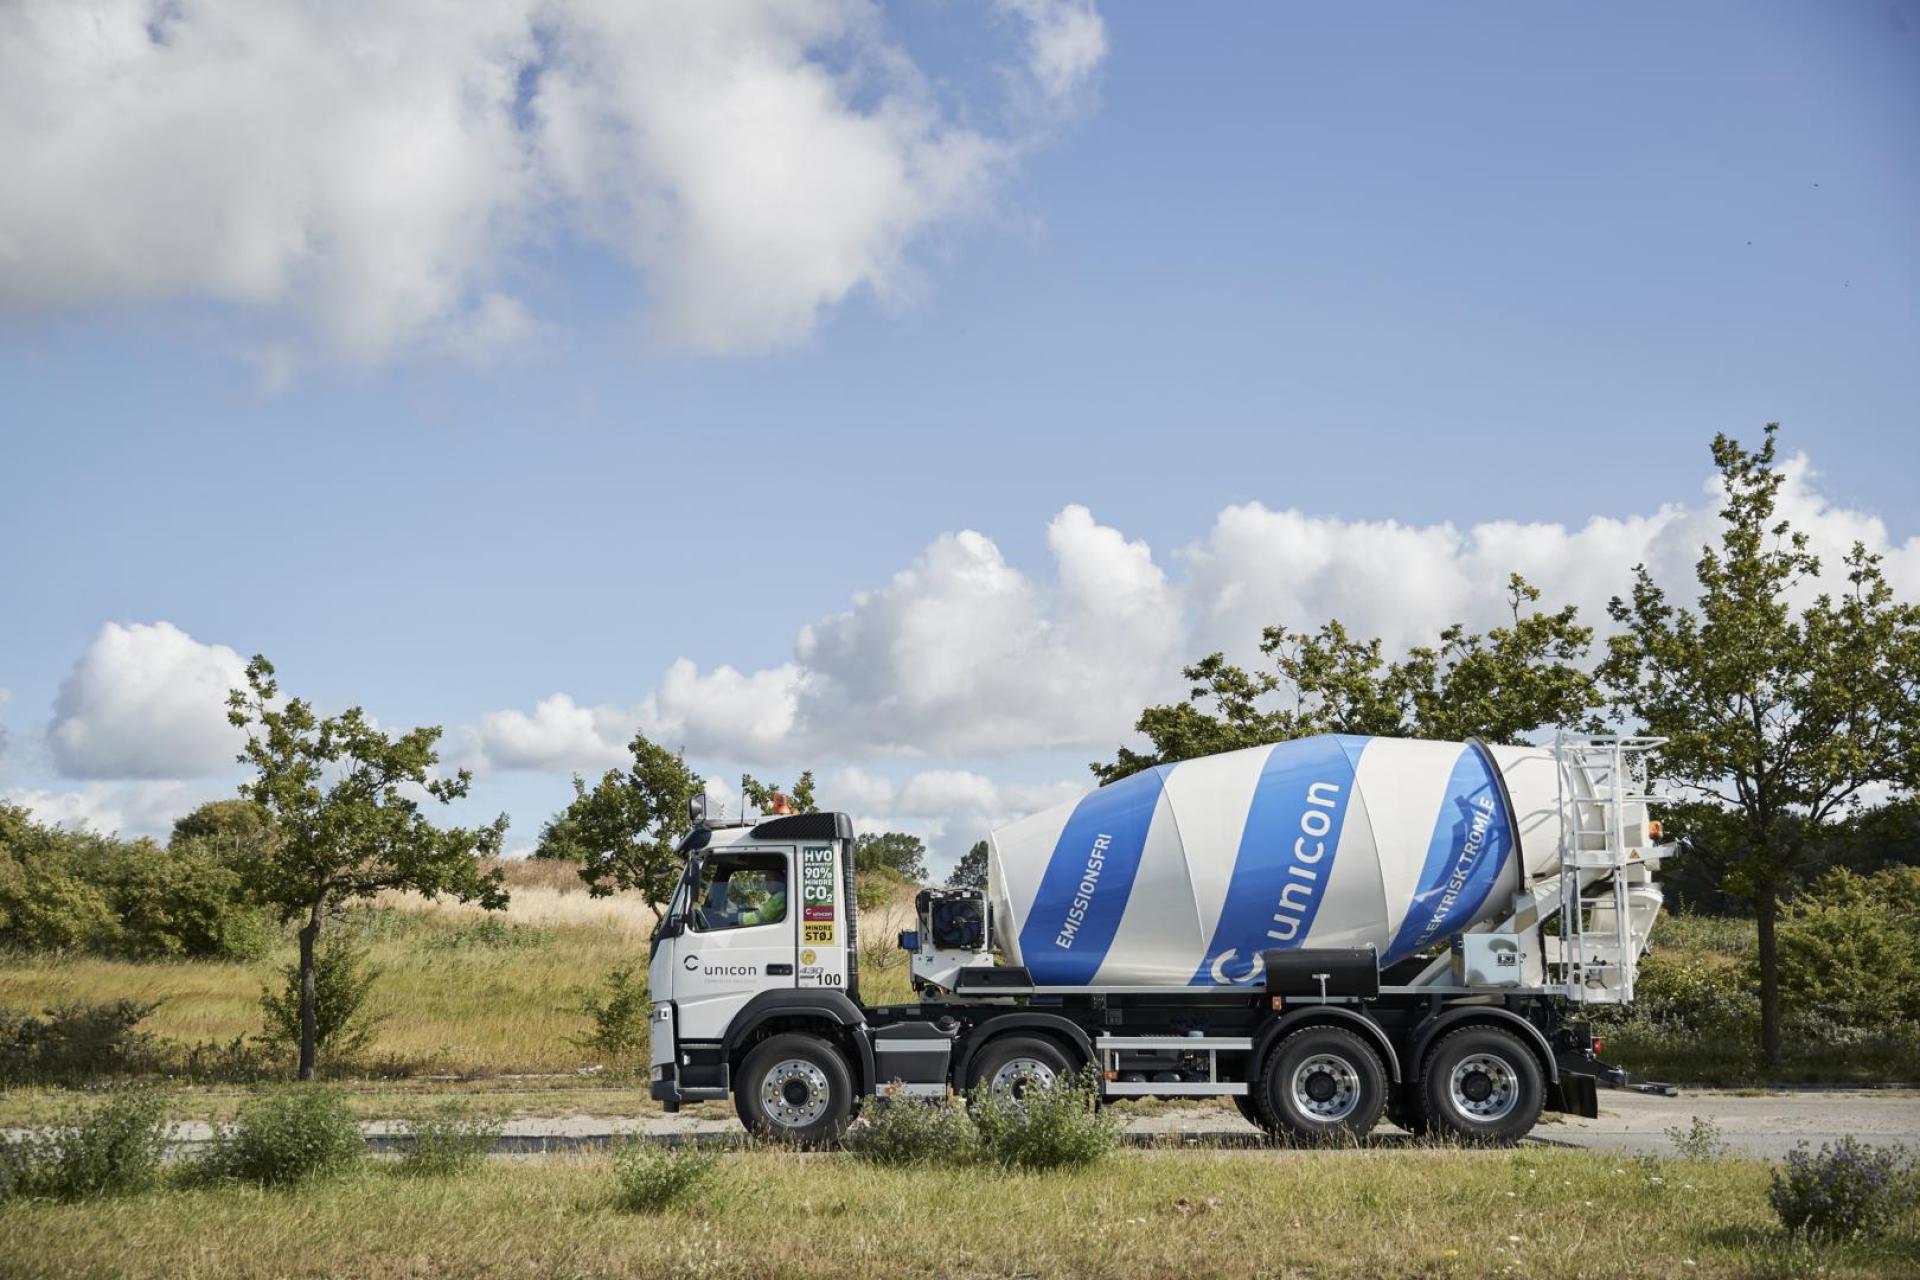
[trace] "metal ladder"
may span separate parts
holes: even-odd
[[[1664,738],[1562,733],[1555,738],[1560,815],[1560,971],[1567,998],[1583,1004],[1594,998],[1588,979],[1598,977],[1610,1003],[1631,1001],[1638,969],[1627,869],[1641,861],[1627,843],[1624,811],[1629,804],[1646,805],[1658,799],[1648,794],[1647,771],[1649,754],[1665,742]],[[1610,904],[1613,927],[1609,936],[1589,928],[1589,912]],[[1605,893],[1587,896],[1588,872],[1596,884],[1604,880]],[[1590,961],[1590,942],[1607,959]],[[1617,979],[1610,989],[1603,982],[1608,975]]]

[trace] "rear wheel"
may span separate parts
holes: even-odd
[[[751,1133],[778,1141],[814,1146],[835,1140],[850,1122],[853,1105],[852,1075],[838,1049],[820,1037],[804,1033],[783,1033],[761,1042],[746,1057],[733,1087],[737,1115]]]
[[[1265,1131],[1270,1131],[1272,1127],[1271,1121],[1262,1115],[1258,1107],[1256,1092],[1259,1088],[1259,1084],[1253,1084],[1248,1094],[1229,1096],[1236,1109],[1248,1122]]]
[[[1377,1052],[1358,1034],[1345,1028],[1320,1026],[1303,1029],[1288,1036],[1269,1055],[1261,1084],[1261,1109],[1270,1116],[1270,1127],[1279,1135],[1305,1141],[1324,1141],[1362,1137],[1376,1125],[1386,1105],[1387,1080]]]
[[[981,1052],[974,1062],[970,1090],[984,1088],[993,1096],[1018,1099],[1031,1089],[1049,1090],[1072,1081],[1073,1068],[1065,1052],[1053,1041],[1043,1037],[1010,1035],[994,1039]]]
[[[1436,1133],[1467,1142],[1498,1145],[1511,1144],[1531,1130],[1543,1109],[1546,1093],[1543,1072],[1532,1051],[1516,1035],[1495,1027],[1475,1026],[1447,1034],[1427,1058],[1422,1080],[1423,1112]]]

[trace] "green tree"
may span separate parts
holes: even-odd
[[[609,770],[591,790],[579,776],[573,778],[574,800],[542,829],[535,856],[569,860],[581,864],[579,874],[593,896],[607,896],[618,890],[639,892],[656,914],[669,899],[685,865],[678,844],[690,827],[690,801],[703,790],[703,780],[686,766],[683,758],[637,733],[628,746],[634,761],[627,770]]]
[[[1725,495],[1719,544],[1706,546],[1696,566],[1698,596],[1693,606],[1675,605],[1643,566],[1637,567],[1631,596],[1609,606],[1622,631],[1611,639],[1601,671],[1617,711],[1668,742],[1656,757],[1659,774],[1668,784],[1715,807],[1725,886],[1752,906],[1758,920],[1762,1052],[1770,1063],[1779,1059],[1781,1030],[1778,922],[1781,899],[1803,875],[1835,825],[1855,811],[1868,788],[1883,787],[1902,797],[1920,784],[1920,608],[1895,601],[1875,557],[1857,543],[1845,559],[1847,590],[1823,594],[1796,612],[1790,597],[1818,577],[1820,565],[1802,533],[1776,514],[1783,474],[1775,465],[1777,424],[1770,424],[1758,452],[1720,434],[1711,447]]]
[[[988,876],[988,841],[982,840],[976,842],[958,862],[948,881],[952,886],[966,888],[986,888]]]
[[[1414,647],[1403,660],[1388,661],[1381,639],[1357,639],[1336,619],[1310,634],[1272,625],[1264,629],[1260,648],[1272,670],[1247,670],[1214,653],[1182,671],[1191,686],[1186,701],[1146,708],[1134,726],[1152,743],[1144,752],[1122,747],[1112,762],[1089,766],[1103,785],[1159,764],[1322,733],[1341,733],[1512,742],[1544,726],[1583,724],[1598,701],[1595,680],[1581,665],[1591,645],[1592,629],[1581,625],[1573,605],[1549,613],[1529,609],[1541,594],[1517,573],[1508,579],[1508,603],[1513,623],[1478,635],[1459,623],[1442,630],[1435,645]]]
[[[771,783],[761,783],[750,775],[744,775],[742,781],[743,793],[748,801],[763,814],[771,811],[775,794],[785,794],[794,813],[817,813],[814,776],[812,770],[804,770],[790,789]]]
[[[436,828],[422,812],[420,795],[445,805],[468,794],[471,778],[466,769],[451,778],[433,776],[441,729],[426,726],[392,737],[373,726],[357,706],[336,717],[319,717],[304,699],[280,699],[272,664],[257,654],[247,666],[248,688],[229,694],[229,720],[249,735],[239,760],[255,771],[241,793],[269,815],[275,836],[270,855],[250,867],[251,888],[286,922],[298,921],[300,995],[299,1077],[311,1081],[317,1068],[315,955],[323,924],[350,904],[388,890],[413,890],[431,899],[442,894],[497,910],[507,903],[500,870],[484,868],[481,860],[497,856],[508,819],[477,828]]]
[[[925,844],[917,837],[903,832],[888,832],[862,834],[856,838],[854,852],[856,872],[863,874],[889,872],[911,882],[918,883],[925,878]]]

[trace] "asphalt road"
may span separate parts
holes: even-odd
[[[1684,1090],[1674,1098],[1602,1090],[1598,1119],[1548,1116],[1527,1141],[1538,1144],[1637,1155],[1671,1155],[1676,1150],[1666,1131],[1687,1128],[1695,1115],[1709,1120],[1732,1154],[1776,1160],[1802,1142],[1815,1145],[1847,1135],[1878,1144],[1898,1142],[1920,1147],[1920,1089],[1808,1089],[1762,1093]],[[515,1119],[506,1123],[496,1154],[523,1155],[591,1149],[618,1139],[641,1136],[660,1142],[730,1143],[742,1132],[730,1115],[620,1117],[585,1115]],[[1129,1120],[1128,1137],[1142,1146],[1246,1147],[1259,1144],[1260,1133],[1230,1109],[1216,1106],[1178,1107]],[[391,1149],[404,1143],[402,1123],[377,1121],[365,1127],[375,1149]],[[194,1122],[174,1125],[173,1138],[189,1147],[210,1137],[210,1125]],[[1383,1123],[1369,1144],[1389,1148],[1413,1143],[1406,1134]]]

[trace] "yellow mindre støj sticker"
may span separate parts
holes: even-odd
[[[834,924],[808,924],[803,926],[803,942],[810,944],[832,944],[834,940]]]

